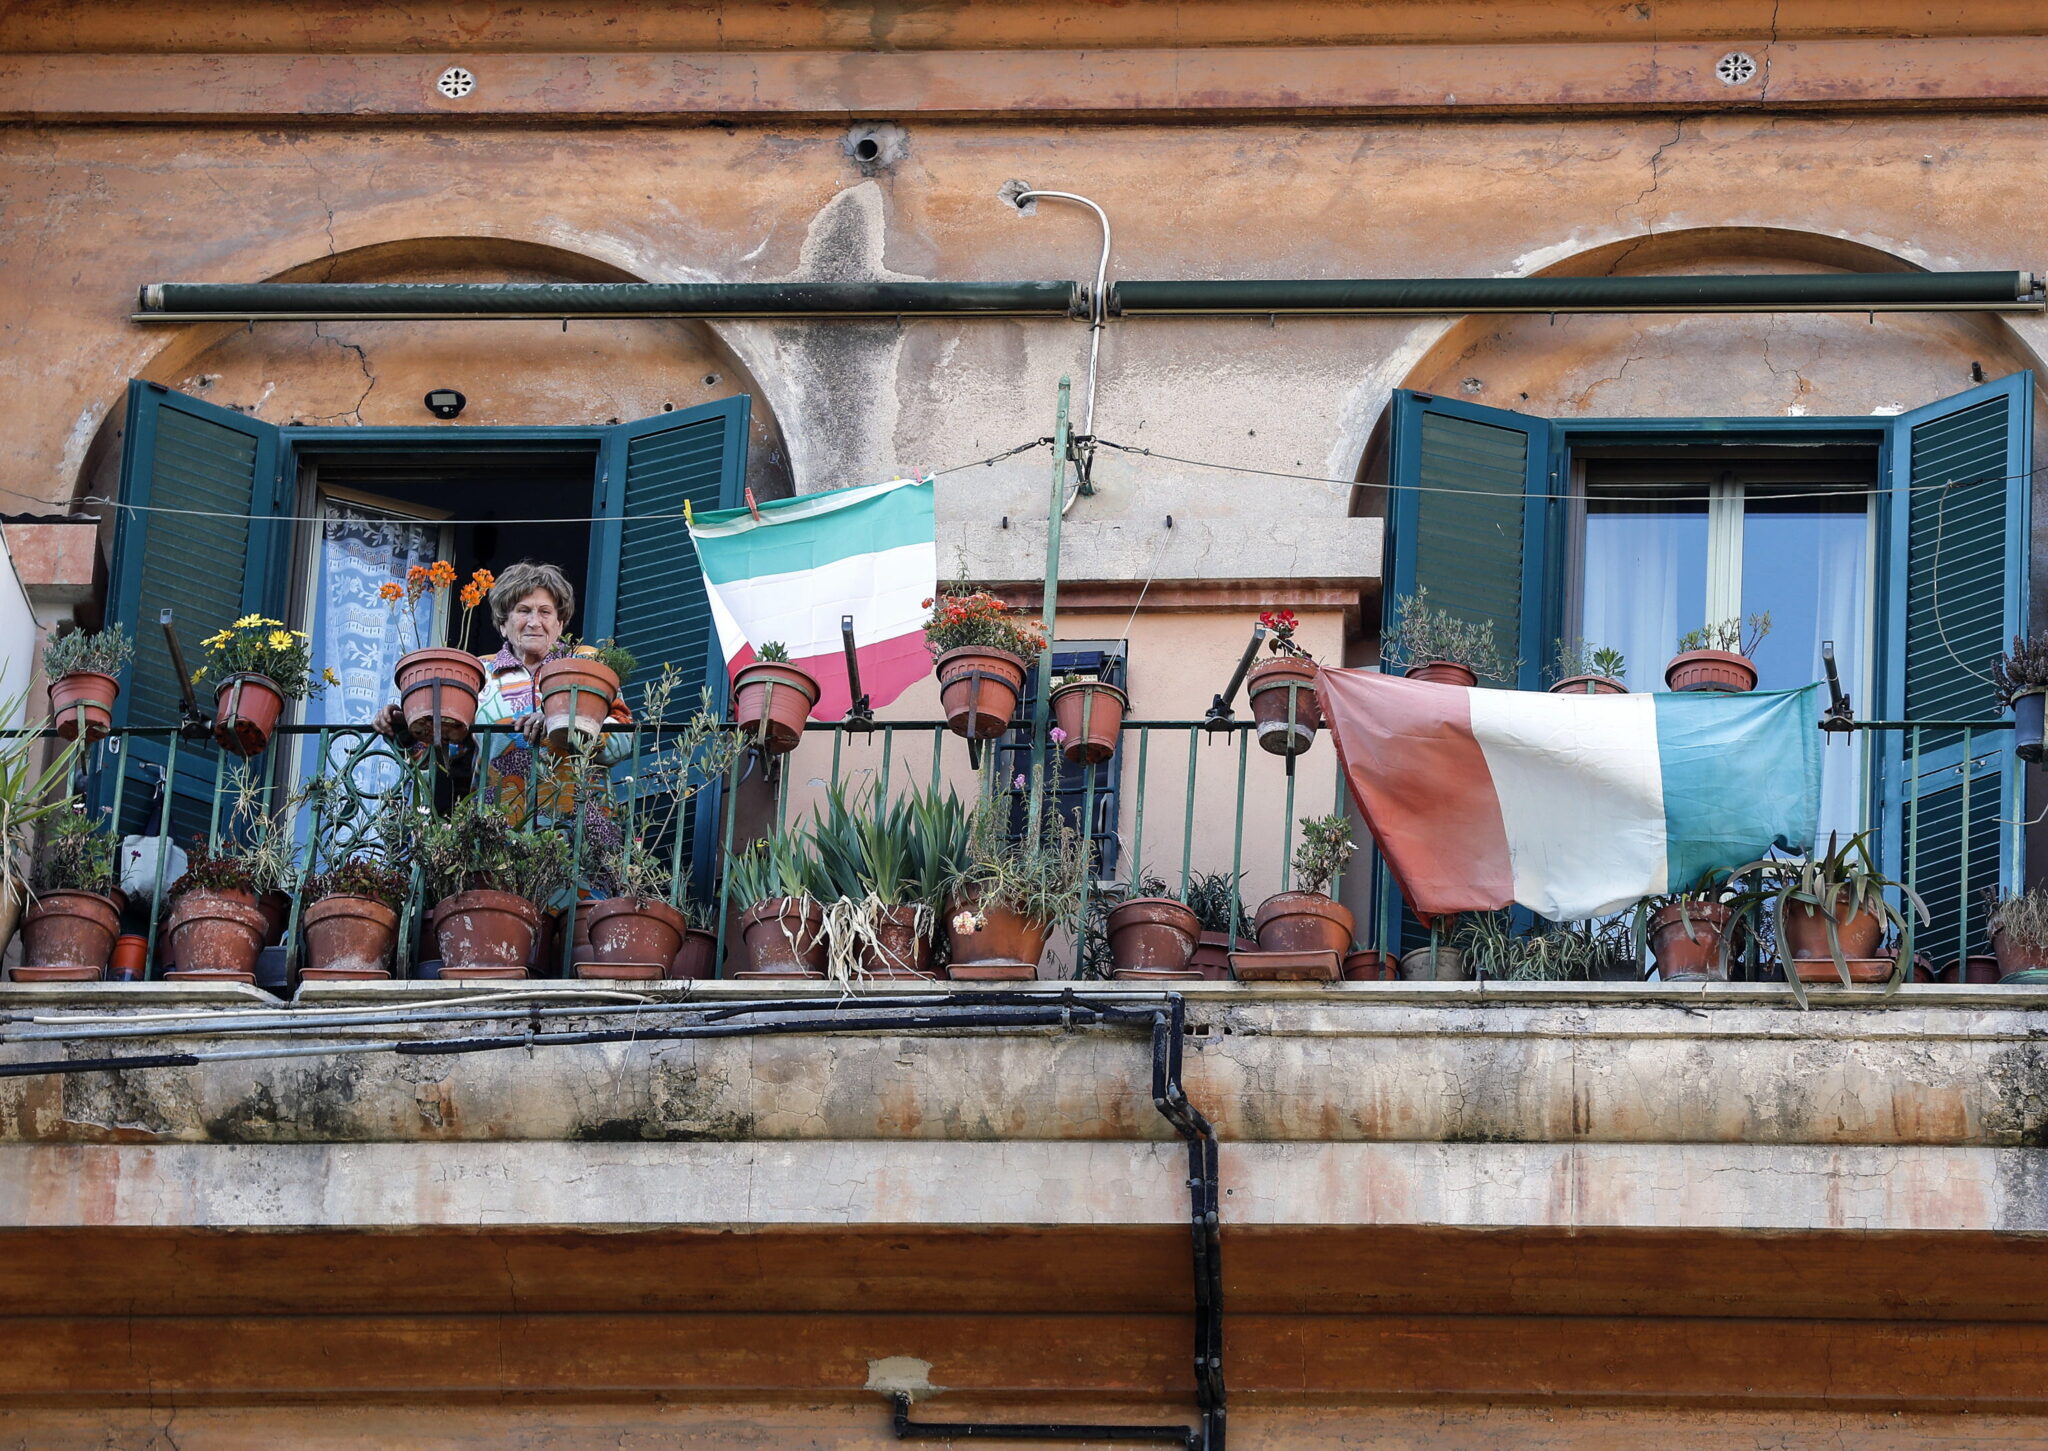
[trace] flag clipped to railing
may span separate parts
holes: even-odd
[[[1644,897],[1689,888],[1707,869],[1739,867],[1775,847],[1810,849],[1817,826],[1821,778],[1818,685],[1777,693],[1547,694],[1432,684],[1359,669],[1324,669],[1317,690],[1354,800],[1411,908],[1426,918],[1520,905],[1553,920],[1578,920],[1617,912]]]
[[[734,672],[756,659],[760,646],[777,641],[786,647],[790,662],[814,675],[822,691],[812,717],[831,721],[846,715],[851,700],[841,633],[841,616],[852,616],[861,686],[873,706],[887,705],[932,668],[921,630],[937,585],[933,480],[899,480],[691,514],[690,521],[727,669]]]

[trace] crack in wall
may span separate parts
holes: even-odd
[[[362,346],[322,333],[320,323],[314,322],[312,327],[315,338],[355,354],[357,362],[365,380],[365,387],[352,408],[334,414],[313,416],[315,420],[323,422],[338,418],[351,418],[356,426],[364,426],[362,407],[377,385],[376,375],[368,363],[366,350]]]

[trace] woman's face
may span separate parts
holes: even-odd
[[[562,636],[564,626],[554,596],[545,589],[536,589],[516,602],[507,616],[503,631],[510,648],[528,664],[536,663],[544,658]]]

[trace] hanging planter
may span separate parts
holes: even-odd
[[[1200,977],[1200,969],[1190,968],[1190,960],[1201,936],[1200,921],[1193,910],[1172,897],[1138,897],[1121,902],[1107,914],[1106,928],[1117,977],[1133,974]]]
[[[306,965],[301,974],[305,980],[375,980],[389,978],[400,916],[394,908],[369,896],[328,895],[306,907],[299,926],[306,945]]]
[[[1247,693],[1256,724],[1259,745],[1267,752],[1285,757],[1298,756],[1309,749],[1323,720],[1315,687],[1317,663],[1305,657],[1281,654],[1255,665],[1247,675]]]
[[[1070,678],[1054,688],[1049,700],[1056,723],[1066,736],[1061,752],[1071,763],[1089,765],[1105,761],[1114,753],[1129,703],[1126,693],[1118,687],[1092,678]]]
[[[217,687],[214,737],[223,749],[240,756],[250,757],[261,753],[267,746],[284,710],[285,697],[277,682],[261,674],[244,673],[229,676]]]
[[[946,651],[937,658],[936,666],[948,728],[968,740],[986,740],[1002,735],[1011,725],[1026,676],[1027,662],[1020,656],[1004,649],[985,646],[964,646]]]
[[[1993,679],[2002,703],[2014,713],[2014,752],[2021,761],[2038,764],[2044,757],[2044,692],[2048,692],[2048,638],[2015,636],[2008,651],[1993,664]]]
[[[449,979],[524,979],[534,959],[544,914],[533,902],[507,892],[483,889],[460,892],[437,903],[430,915],[442,964],[441,977]]]
[[[82,738],[89,742],[100,739],[110,732],[113,706],[120,690],[119,683],[113,676],[91,671],[71,671],[51,683],[49,695],[54,727],[61,738],[68,741]]]
[[[766,652],[781,648],[771,644],[763,647],[763,658],[741,668],[733,680],[735,718],[743,737],[771,756],[792,751],[802,739],[808,717],[820,698],[821,688],[813,675],[781,658],[770,658]]]
[[[543,735],[550,749],[563,753],[588,751],[600,740],[620,687],[620,674],[592,654],[572,654],[545,661],[535,673],[536,698],[543,717]]]
[[[120,910],[109,896],[88,891],[61,890],[41,892],[22,920],[23,965],[13,970],[14,981],[98,981],[107,968],[119,928]]]
[[[488,679],[482,661],[463,650],[437,647],[413,650],[400,658],[393,675],[400,697],[399,703],[409,735],[415,742],[460,745],[469,739],[474,722],[478,698]]]

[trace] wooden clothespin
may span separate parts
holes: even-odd
[[[744,490],[744,498],[745,504],[751,515],[756,522],[765,522],[760,512],[754,493],[750,486]]]
[[[691,501],[685,497],[684,504],[684,514],[686,523],[686,527],[694,528],[694,514]]]

